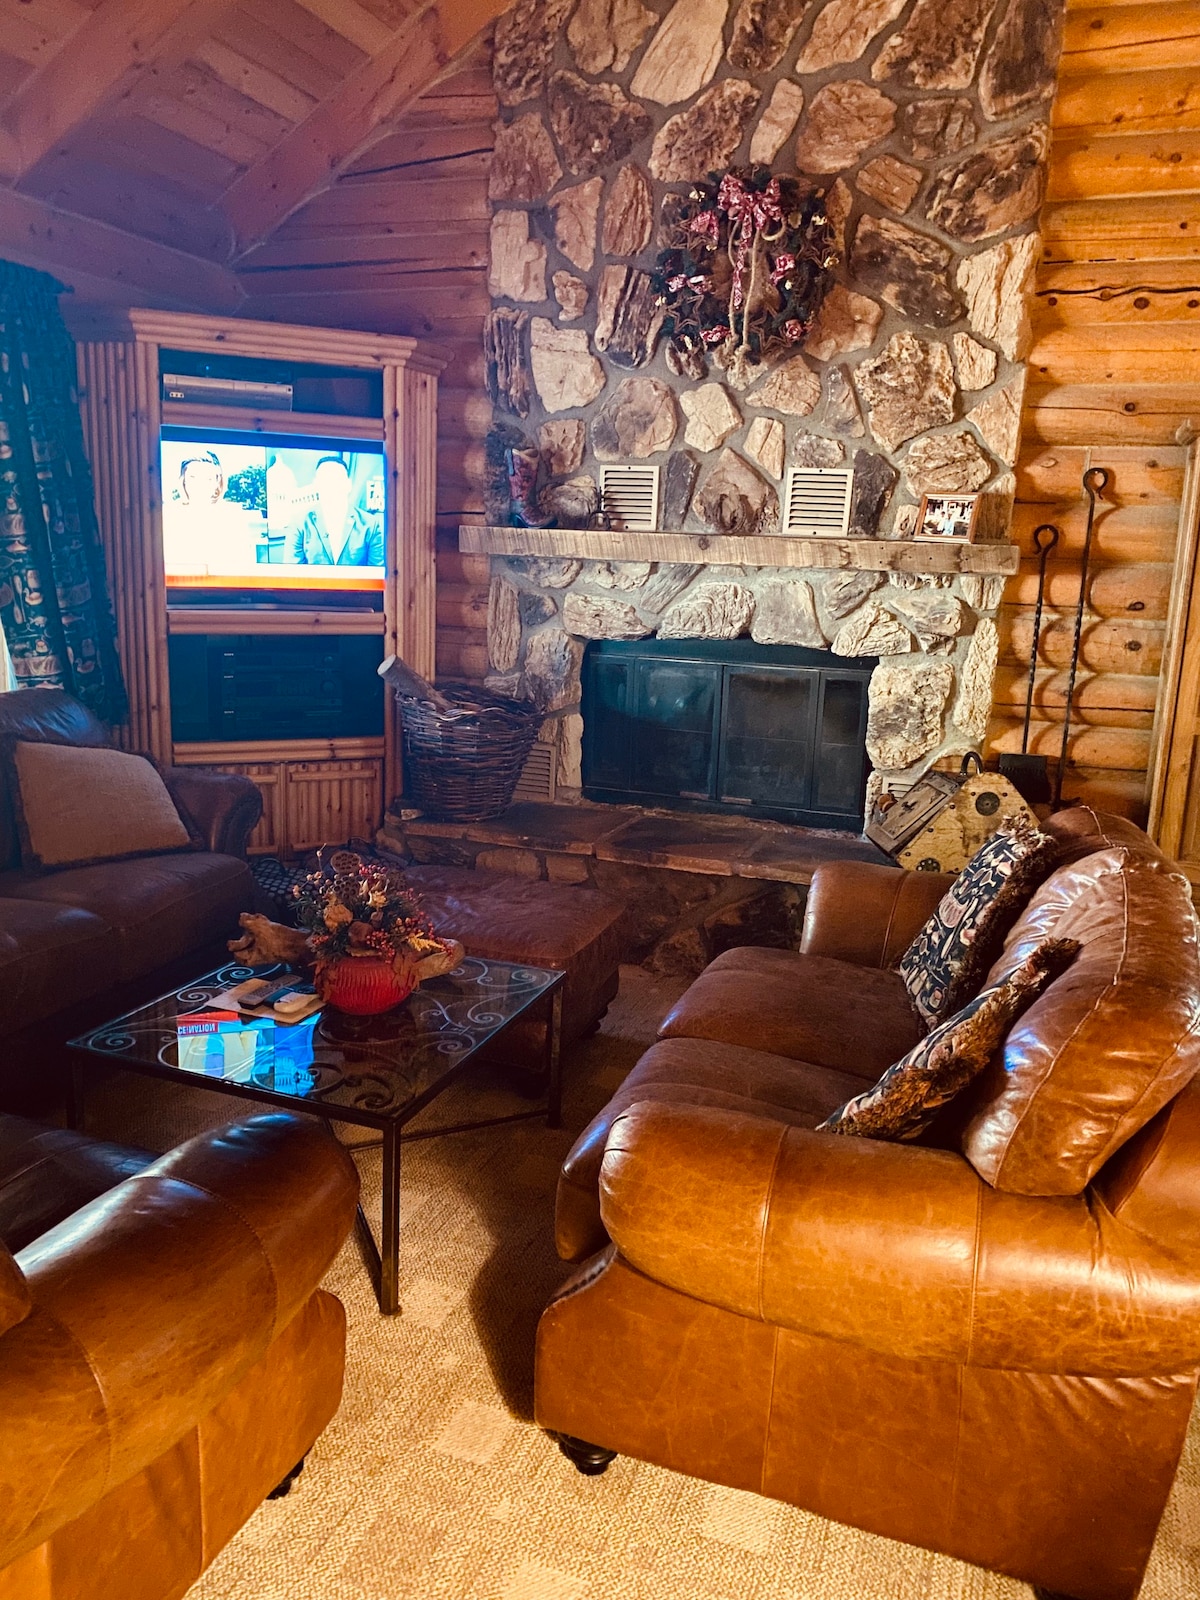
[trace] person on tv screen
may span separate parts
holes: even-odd
[[[255,563],[254,536],[259,519],[243,505],[226,498],[227,483],[225,469],[215,450],[197,449],[181,459],[178,482],[164,504],[163,523],[165,553],[168,572],[185,572],[239,574]]]
[[[352,503],[353,487],[350,468],[345,459],[337,455],[327,455],[316,463],[313,481],[317,501],[290,534],[286,559],[289,563],[309,565],[345,565],[379,567],[384,566],[384,538],[382,512]]]

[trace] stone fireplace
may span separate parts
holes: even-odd
[[[502,476],[496,473],[488,527],[462,530],[462,548],[492,555],[488,637],[493,687],[532,694],[546,710],[561,788],[581,789],[583,652],[589,640],[736,640],[821,651],[847,663],[873,660],[864,740],[874,784],[906,785],[931,763],[978,748],[986,733],[999,645],[998,607],[1017,552],[1007,541],[1021,402],[1060,6],[1040,0],[892,0],[865,6],[861,0],[658,0],[615,6],[602,0],[520,0],[497,24],[493,77],[502,112],[492,173],[491,310],[486,336],[496,441],[536,444],[544,466],[539,506],[559,526],[544,530],[511,528]],[[759,375],[681,363],[662,335],[648,276],[678,197],[709,172],[759,161],[822,189],[838,240],[837,278],[801,350]],[[575,528],[603,462],[657,461],[664,471],[662,533],[603,533]],[[795,540],[776,533],[786,466],[852,467],[854,482],[848,538]],[[940,548],[911,540],[921,493],[981,493],[980,542]],[[755,510],[754,537],[722,534],[714,508],[732,491]]]
[[[582,556],[492,555],[493,574],[489,600],[489,651],[494,669],[488,683],[500,692],[532,694],[548,714],[541,737],[556,747],[559,787],[578,792],[582,787],[582,664],[588,640],[750,640],[762,645],[805,647],[849,664],[876,657],[869,681],[864,745],[873,772],[869,790],[941,757],[957,757],[978,746],[986,731],[998,648],[996,609],[1016,552],[1006,544],[931,549],[898,541],[860,553],[860,541],[830,541],[820,554],[844,553],[844,559],[904,559],[918,566],[955,559],[986,570],[929,572],[863,567],[792,568],[643,560],[603,561]],[[463,530],[462,539],[471,548],[497,544],[599,548],[617,536],[564,530]],[[659,536],[644,535],[647,551],[655,550]],[[696,555],[716,542],[696,538]],[[776,541],[780,549],[805,541]]]

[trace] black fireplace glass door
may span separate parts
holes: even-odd
[[[843,811],[859,805],[862,789],[866,699],[865,686],[861,678],[825,673],[823,683],[819,742],[821,757],[817,765],[811,804],[817,811]]]
[[[747,638],[728,640],[593,641],[583,663],[583,793],[591,800],[765,816],[822,827],[860,827],[866,776],[865,730],[869,679],[876,662],[872,657],[847,661],[828,652],[797,646],[762,646]]]
[[[727,673],[722,759],[717,796],[724,805],[764,807],[791,806],[807,801],[812,766],[813,726],[819,675],[746,667],[729,667]]]
[[[721,666],[704,663],[644,660],[638,663],[636,682],[636,708],[633,734],[632,769],[637,787],[645,792],[705,800],[713,796],[716,737],[716,719],[720,704]]]

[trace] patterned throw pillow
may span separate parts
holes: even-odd
[[[1003,940],[1054,863],[1057,842],[1024,817],[1006,818],[966,865],[897,965],[913,1006],[928,1029],[956,1011],[975,992],[1001,950]]]
[[[818,1130],[888,1140],[912,1140],[925,1130],[939,1109],[962,1090],[988,1063],[1014,1022],[1072,960],[1081,946],[1073,939],[1048,939],[1039,944],[1007,979],[989,987],[937,1027],[886,1072],[873,1087],[844,1104],[820,1125]]]

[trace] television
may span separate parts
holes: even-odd
[[[385,574],[385,466],[381,441],[164,426],[161,435],[162,516],[165,580],[177,600],[220,592],[252,598],[257,591],[273,591],[300,599],[305,591],[383,591]]]

